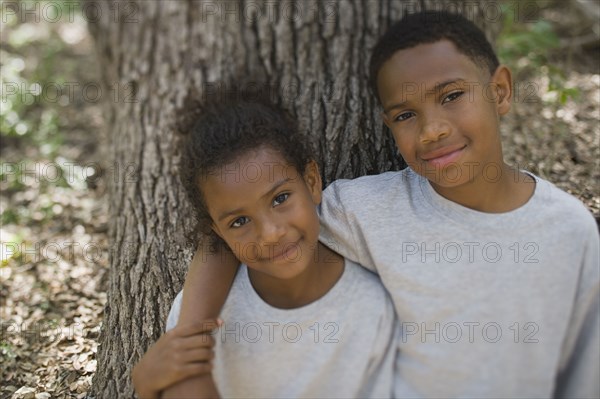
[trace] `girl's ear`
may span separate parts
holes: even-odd
[[[212,229],[214,233],[222,239],[223,239],[223,236],[220,231],[218,227],[213,222],[211,225],[211,229]]]
[[[318,164],[312,159],[306,166],[304,174],[304,180],[308,188],[312,198],[314,204],[316,205],[320,204],[322,196],[322,182],[321,177],[319,171]]]
[[[504,115],[510,111],[512,100],[512,77],[510,69],[504,65],[500,65],[496,70],[491,80],[496,85],[496,105],[499,115]]]

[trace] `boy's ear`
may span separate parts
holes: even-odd
[[[303,178],[311,194],[312,200],[315,205],[320,204],[322,196],[322,182],[321,177],[319,171],[318,164],[314,160],[310,160],[306,167]]]
[[[504,115],[510,111],[512,100],[512,75],[510,69],[504,65],[500,65],[496,70],[491,80],[496,85],[496,104],[499,115]]]

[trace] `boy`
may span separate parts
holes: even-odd
[[[378,273],[394,302],[402,328],[396,374],[396,397],[600,397],[599,240],[594,219],[580,202],[544,180],[504,164],[500,140],[499,118],[510,110],[512,83],[510,71],[500,64],[482,32],[463,17],[441,12],[426,12],[409,15],[389,29],[376,45],[371,61],[371,82],[383,108],[383,116],[409,169],[337,182],[326,189],[321,207],[321,240],[334,250]],[[224,274],[233,274],[232,261],[209,256],[203,264],[198,253],[187,278],[180,325],[205,316],[216,316],[215,306],[222,295],[204,291],[213,278],[223,286]]]

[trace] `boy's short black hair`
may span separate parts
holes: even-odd
[[[289,165],[293,166],[300,175],[304,174],[307,163],[313,159],[307,139],[298,131],[297,123],[288,112],[271,101],[271,91],[267,85],[245,84],[218,84],[219,89],[205,95],[201,103],[195,105],[193,119],[185,122],[188,127],[180,127],[185,137],[182,143],[182,156],[180,168],[180,178],[188,198],[196,212],[196,227],[191,241],[204,236],[211,238],[213,244],[222,243],[211,229],[212,222],[200,186],[202,179],[252,150],[267,146],[276,150]]]
[[[495,53],[482,30],[469,20],[461,15],[442,11],[425,11],[407,15],[399,21],[393,24],[379,40],[373,50],[370,62],[370,72],[369,76],[370,86],[378,100],[379,96],[377,85],[377,76],[383,64],[392,57],[394,53],[400,50],[414,47],[421,44],[433,43],[445,39],[451,41],[456,47],[459,52],[465,55],[478,65],[489,70],[492,75],[500,64]]]

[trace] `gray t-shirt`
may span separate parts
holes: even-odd
[[[397,350],[398,326],[392,303],[377,276],[350,261],[346,261],[344,271],[338,282],[320,299],[300,308],[292,309],[277,309],[263,301],[253,289],[245,264],[240,267],[221,313],[224,324],[216,333],[215,358],[213,376],[222,397],[233,398],[249,397],[272,398],[361,398],[371,397],[391,398],[394,379],[394,365]],[[174,301],[167,322],[167,330],[176,326],[180,310],[182,291]]]
[[[589,211],[579,201],[548,182],[537,177],[534,195],[525,205],[511,212],[496,214],[483,213],[463,207],[438,195],[426,180],[409,169],[402,171],[333,182],[325,191],[321,209],[321,241],[344,256],[378,273],[392,298],[400,321],[401,333],[395,391],[396,397],[600,397],[599,242],[597,226]]]

